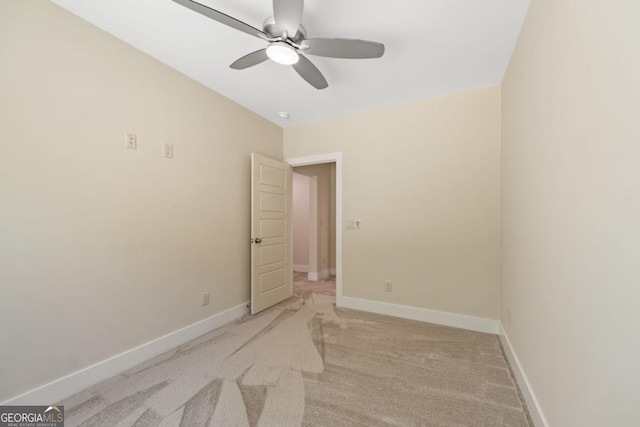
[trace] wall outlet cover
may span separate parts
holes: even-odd
[[[137,136],[134,134],[130,133],[126,133],[125,138],[125,147],[128,149],[136,150],[137,148]]]

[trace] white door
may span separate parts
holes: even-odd
[[[288,164],[252,153],[251,226],[251,313],[255,314],[290,297],[292,293],[291,233],[292,169]]]

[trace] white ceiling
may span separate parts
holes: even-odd
[[[385,55],[379,59],[350,60],[308,56],[329,81],[328,89],[318,90],[308,84],[290,67],[268,61],[246,70],[232,70],[228,66],[239,57],[266,46],[266,42],[218,23],[168,0],[52,0],[53,2],[273,122],[285,127],[416,100],[501,83],[531,0],[407,0],[401,1],[335,0],[306,0],[302,22],[310,37],[333,37],[356,38],[385,43]],[[263,21],[272,15],[271,0],[199,0],[204,4],[261,29]],[[290,112],[288,121],[277,116],[280,111]]]

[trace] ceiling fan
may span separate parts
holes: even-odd
[[[306,29],[300,24],[303,12],[304,0],[273,0],[274,17],[267,19],[263,25],[263,30],[258,29],[212,8],[191,0],[172,0],[175,2],[194,11],[237,30],[262,39],[268,43],[267,47],[243,56],[229,66],[234,69],[241,70],[258,64],[270,59],[280,64],[291,65],[302,78],[317,89],[323,89],[329,86],[327,81],[315,65],[301,53],[312,55],[336,58],[361,59],[370,58],[380,58],[384,53],[384,45],[380,43],[355,39],[331,38],[307,38]]]

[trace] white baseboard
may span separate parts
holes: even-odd
[[[511,366],[528,409],[535,427],[548,427],[549,425],[538,401],[525,373],[515,352],[502,325],[500,325],[500,338],[508,360]]]
[[[499,321],[490,319],[458,314],[421,308],[363,299],[343,296],[340,305],[342,307],[408,319],[415,320],[480,332],[495,334],[499,334]]]
[[[308,265],[294,264],[292,266],[293,271],[298,272],[307,272],[309,271],[309,267]]]
[[[330,275],[332,276],[336,276],[337,272],[337,269],[335,268],[330,268],[329,271],[330,271]]]
[[[312,281],[316,281],[323,280],[329,277],[330,275],[329,271],[330,270],[326,269],[316,273],[311,273],[313,272],[308,273],[308,280]]]
[[[222,312],[121,353],[43,385],[1,403],[0,405],[47,405],[56,403],[101,381],[116,375],[141,363],[239,318],[248,313],[247,302]]]

